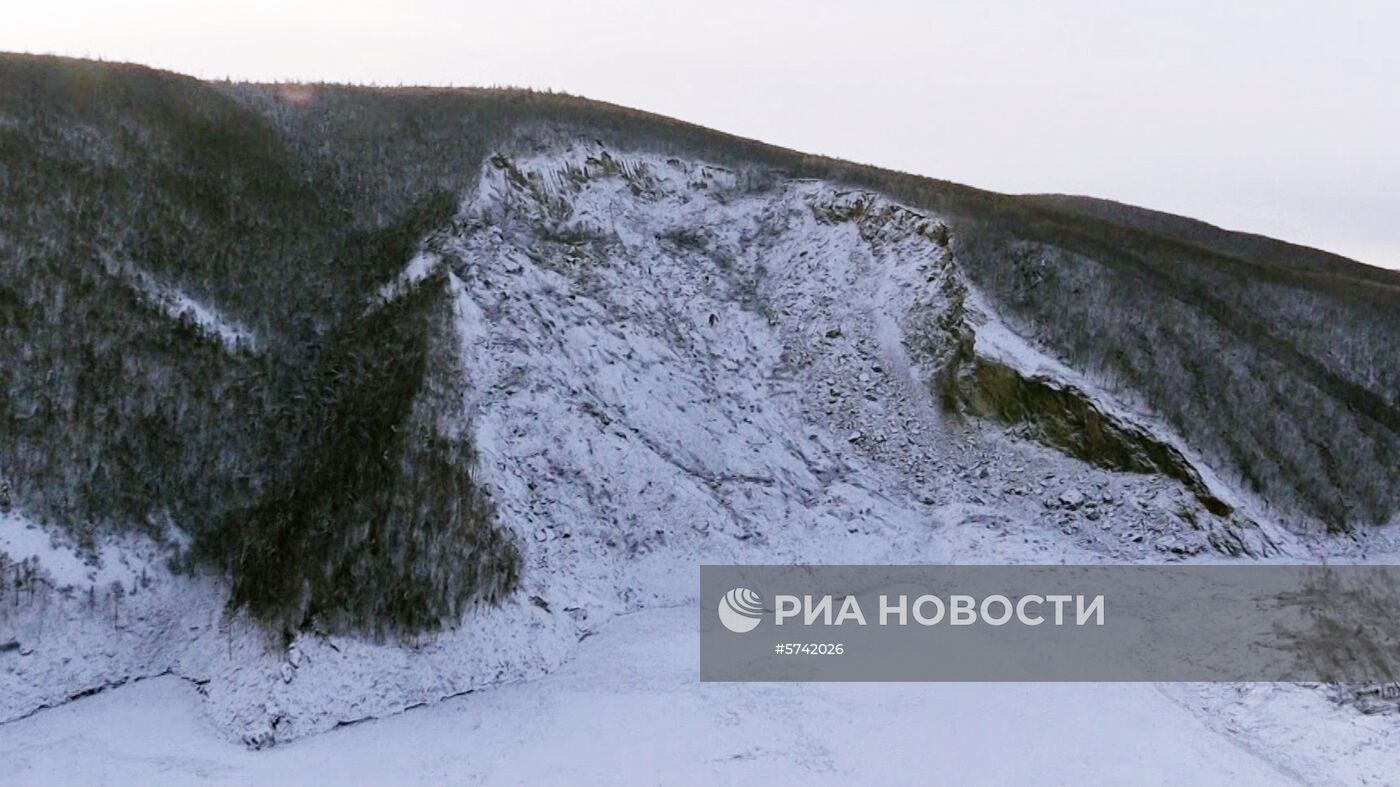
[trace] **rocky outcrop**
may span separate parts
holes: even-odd
[[[959,403],[971,414],[1024,428],[1022,433],[1097,466],[1112,470],[1160,474],[1183,483],[1210,513],[1220,517],[1230,516],[1234,508],[1211,492],[1198,472],[1178,450],[1162,441],[1146,429],[1124,421],[1096,406],[1089,395],[1071,384],[1045,376],[1026,376],[1007,365],[985,357],[974,357],[953,375]]]

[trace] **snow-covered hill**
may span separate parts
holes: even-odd
[[[467,392],[439,428],[475,443],[478,482],[495,505],[497,523],[521,551],[520,587],[499,606],[478,606],[455,628],[397,643],[306,630],[285,643],[245,614],[226,612],[226,588],[215,575],[170,573],[168,559],[184,537],[107,539],[94,557],[14,512],[0,521],[0,549],[18,580],[0,601],[0,722],[137,678],[171,674],[195,683],[216,730],[258,748],[469,692],[542,677],[566,664],[584,640],[624,613],[685,605],[695,598],[700,563],[1064,562],[1218,560],[1238,555],[1307,557],[1336,545],[1287,533],[1253,494],[1233,486],[1140,401],[1129,401],[1017,331],[964,273],[955,221],[840,184],[589,144],[505,147],[489,158],[449,224],[434,229],[366,308],[376,310],[420,288],[440,288],[450,304],[451,363],[464,374]],[[1102,426],[1102,443],[1064,441],[1087,412]]]

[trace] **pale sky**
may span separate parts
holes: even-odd
[[[1009,192],[1067,192],[1110,198],[1327,249],[1377,265],[1400,268],[1400,9],[1385,2],[1328,3],[1176,0],[1169,2],[981,0],[952,1],[708,0],[689,2],[501,0],[485,3],[438,0],[241,0],[0,0],[0,50],[43,52],[138,62],[204,77],[264,80],[293,79],[388,84],[507,85],[557,89],[669,115],[773,143]]]

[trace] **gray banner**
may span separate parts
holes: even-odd
[[[1235,566],[704,566],[701,570],[701,679],[707,681],[1173,681],[1394,682],[1400,674],[1400,566]]]

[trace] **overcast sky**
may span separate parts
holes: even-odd
[[[513,85],[558,89],[641,108],[775,143],[1008,192],[1069,192],[1121,200],[1331,250],[1374,264],[1400,268],[1400,12],[1383,3],[1251,2],[1117,2],[740,0],[559,2],[510,0],[482,3],[453,0],[229,0],[8,0],[0,20],[0,49],[130,60],[205,77],[320,80],[398,84]]]

